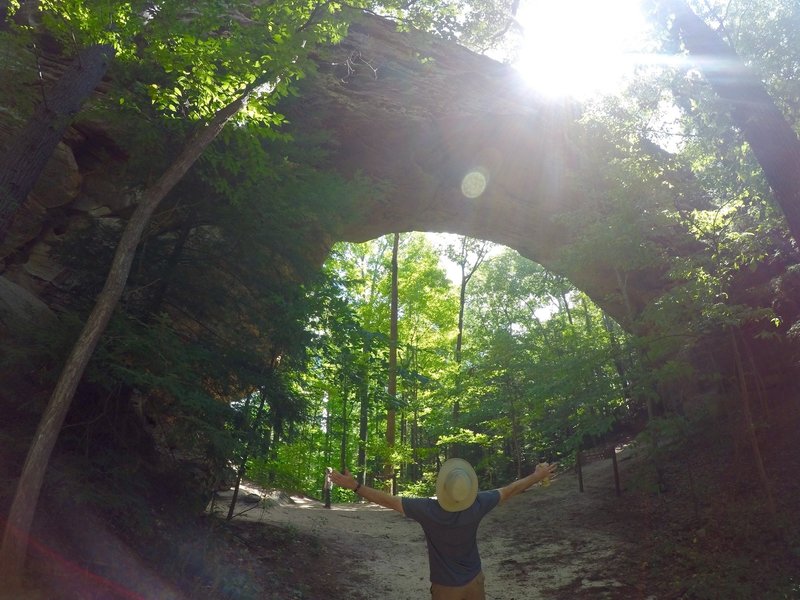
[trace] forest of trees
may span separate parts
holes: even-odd
[[[332,278],[327,289],[325,311],[315,319],[317,343],[309,344],[310,368],[299,382],[302,397],[308,399],[309,419],[297,428],[295,439],[277,450],[273,463],[256,461],[258,473],[278,469],[286,487],[317,490],[324,466],[348,467],[369,478],[384,476],[383,464],[389,460],[405,491],[429,494],[439,462],[452,454],[470,459],[489,484],[524,472],[541,459],[569,459],[580,445],[606,434],[634,411],[629,386],[636,362],[626,334],[569,283],[508,250],[485,257],[466,286],[463,332],[458,329],[460,281],[449,281],[440,263],[437,248],[422,234],[401,235],[398,265],[398,347],[396,395],[388,395],[389,301],[391,286],[391,236],[367,244],[339,246],[324,267]],[[396,445],[386,445],[387,411],[396,410]],[[472,253],[456,254],[468,270],[480,258],[481,246]],[[464,339],[456,353],[456,339]],[[463,246],[463,237],[453,245]]]
[[[202,510],[219,484],[247,478],[266,486],[319,496],[325,467],[350,468],[364,482],[405,494],[430,494],[439,463],[453,455],[469,459],[486,486],[515,479],[543,459],[570,465],[579,449],[636,437],[652,451],[656,490],[659,464],[672,445],[701,430],[725,432],[748,449],[768,513],[778,510],[761,451],[762,436],[788,394],[796,394],[800,188],[800,6],[794,0],[646,1],[652,24],[652,51],[686,58],[640,69],[624,92],[583,105],[581,125],[597,151],[585,170],[597,176],[574,184],[597,202],[599,215],[564,214],[564,223],[583,232],[558,261],[612,266],[624,299],[624,272],[654,267],[671,283],[639,311],[630,306],[624,327],[569,281],[508,249],[456,235],[440,238],[403,230],[363,244],[337,242],[321,267],[308,242],[321,232],[335,241],[344,206],[353,206],[384,184],[313,167],[320,141],[284,135],[279,108],[299,79],[312,72],[314,46],[333,43],[347,32],[347,15],[336,3],[39,1],[3,2],[0,41],[7,57],[0,103],[15,118],[0,166],[0,243],[70,123],[104,123],[127,158],[114,175],[116,193],[132,198],[126,223],[94,221],[75,230],[52,250],[71,275],[65,284],[44,294],[59,318],[45,330],[9,327],[0,354],[0,373],[8,390],[39,390],[34,406],[12,391],[2,397],[4,418],[24,424],[2,437],[15,466],[4,466],[1,509],[9,516],[3,542],[5,575],[20,574],[29,529],[52,450],[71,458],[61,477],[98,490],[96,499],[123,512],[137,506],[135,480],[155,479],[143,457],[180,448],[186,464],[202,464],[202,480],[172,491],[186,494],[191,510]],[[489,48],[513,33],[514,2],[464,1],[444,3],[350,2],[477,49]],[[50,105],[30,96],[41,88],[33,58],[46,51],[73,65],[46,88]],[[649,234],[665,227],[689,239],[679,253]],[[353,497],[337,489],[339,502]]]

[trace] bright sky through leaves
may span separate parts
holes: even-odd
[[[646,23],[637,0],[522,0],[517,15],[517,20],[524,29],[524,41],[515,65],[532,87],[549,96],[571,96],[581,100],[600,93],[612,93],[620,88],[625,75],[631,74],[643,51]]]

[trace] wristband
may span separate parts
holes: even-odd
[[[357,494],[362,484],[359,482],[358,482],[356,487],[353,489],[354,493],[356,493]]]

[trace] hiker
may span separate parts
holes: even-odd
[[[533,473],[501,488],[479,492],[476,473],[468,461],[458,458],[451,458],[442,465],[436,480],[436,498],[411,498],[395,496],[359,483],[346,468],[344,474],[332,469],[331,480],[335,484],[353,491],[364,499],[394,510],[419,522],[424,531],[428,549],[432,600],[485,600],[484,581],[476,538],[477,529],[481,519],[495,507],[537,483],[551,477],[557,466],[540,462]]]
[[[331,489],[332,485],[331,478],[331,474],[333,470],[331,467],[326,467],[325,476],[323,487],[323,494],[324,508],[329,509],[331,508]]]

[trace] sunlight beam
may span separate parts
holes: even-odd
[[[568,96],[580,99],[621,89],[625,76],[631,74],[644,50],[647,23],[639,8],[639,0],[616,0],[609,2],[594,0],[528,0],[520,5],[517,20],[524,30],[524,37],[515,66],[531,86],[547,96],[556,97]]]

